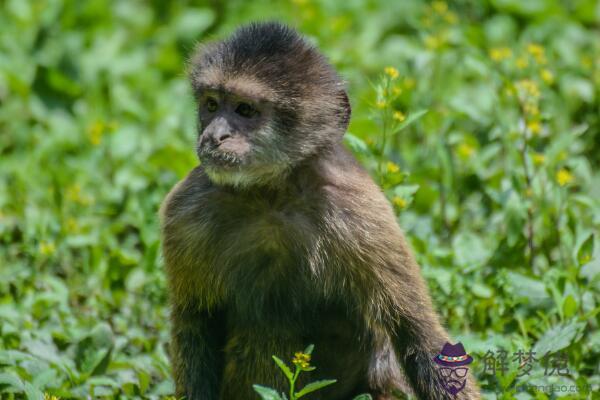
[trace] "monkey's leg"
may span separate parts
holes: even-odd
[[[171,356],[173,371],[176,387],[176,393],[178,397],[185,396],[186,400],[218,400],[223,364],[221,349],[223,336],[222,329],[223,317],[218,313],[210,314],[206,311],[200,311],[191,306],[183,307],[174,306],[172,310],[172,333]]]

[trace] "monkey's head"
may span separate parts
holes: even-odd
[[[350,118],[350,105],[343,83],[325,57],[294,30],[280,23],[254,23],[238,29],[229,39],[200,46],[191,62],[190,78],[198,106],[199,130],[197,153],[210,179],[217,184],[239,186],[263,185],[277,180],[303,161],[325,151],[342,138]]]

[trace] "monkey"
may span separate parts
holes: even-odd
[[[307,397],[312,399],[345,400],[366,392],[378,400],[392,399],[392,392],[407,382],[410,391],[420,399],[449,399],[438,384],[432,359],[449,338],[434,309],[426,284],[387,198],[342,142],[350,120],[351,108],[344,81],[315,46],[294,29],[278,22],[258,22],[240,27],[229,38],[200,45],[189,62],[189,78],[197,107],[198,136],[195,148],[200,164],[171,190],[161,206],[161,233],[172,324],[170,354],[177,395],[190,400],[245,400],[258,398],[251,385],[260,384],[286,391],[285,378],[273,363],[272,356],[285,357],[312,344],[316,345],[312,362],[318,369],[301,375],[302,382],[334,377],[338,382]],[[455,399],[480,399],[473,376]]]

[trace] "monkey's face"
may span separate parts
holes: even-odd
[[[197,147],[197,152],[206,172],[214,183],[240,186],[265,182],[277,176],[287,168],[290,161],[283,150],[282,138],[277,135],[272,123],[273,107],[268,101],[254,97],[241,95],[223,90],[208,90],[202,92],[198,97],[199,133]]]
[[[239,30],[229,38],[222,41],[200,46],[191,61],[190,79],[198,104],[200,127],[198,154],[211,181],[219,185],[242,186],[262,185],[285,181],[287,174],[305,161],[339,144],[347,127],[351,112],[349,101],[342,82],[333,68],[319,52],[296,32],[280,24],[255,24]]]

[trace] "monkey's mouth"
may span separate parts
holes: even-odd
[[[210,149],[208,148],[201,148],[198,152],[199,157],[202,163],[217,167],[226,168],[232,168],[237,167],[242,165],[242,158],[237,154],[233,152],[220,150],[217,148]]]

